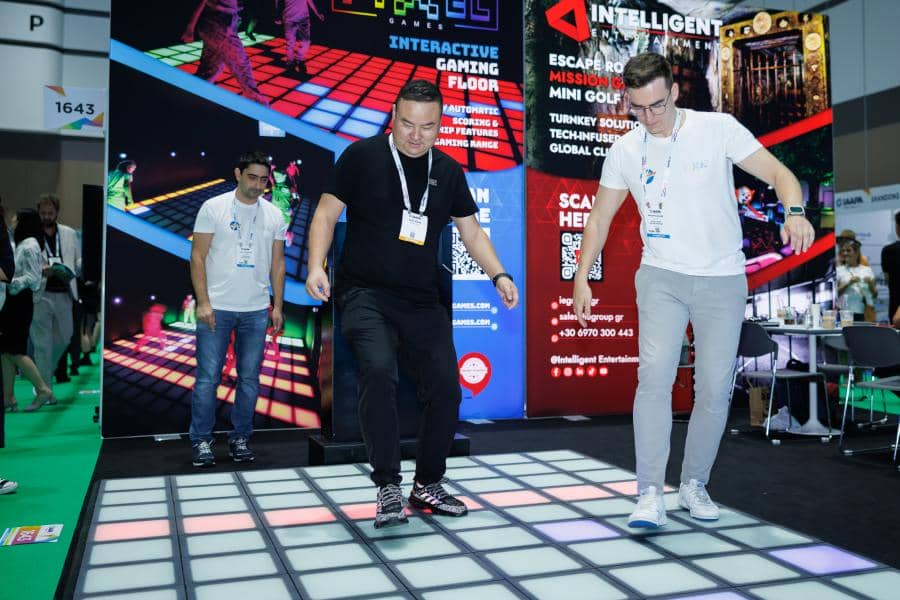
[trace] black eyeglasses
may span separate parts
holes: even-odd
[[[672,89],[670,88],[666,98],[647,107],[630,105],[628,111],[632,115],[638,117],[644,115],[648,112],[654,115],[660,115],[664,113],[667,107],[668,102],[670,98]]]

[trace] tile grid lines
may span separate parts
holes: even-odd
[[[319,499],[327,506],[331,507],[338,521],[349,525],[357,542],[361,540],[376,556],[383,556],[375,543],[376,539],[368,538],[358,526],[352,524],[352,520],[344,516],[340,509],[340,503],[333,501],[328,494],[328,490],[321,486],[318,482],[335,478],[321,476],[317,477],[311,476],[303,469],[297,469],[293,472],[298,475],[298,480],[313,484],[313,488],[319,490],[321,494]],[[579,572],[585,572],[584,565],[588,566],[588,571],[600,574],[606,581],[611,582],[619,589],[629,589],[622,583],[616,580],[607,573],[618,565],[608,565],[602,568],[594,568],[587,560],[568,548],[566,543],[557,542],[541,531],[530,527],[529,532],[546,541],[541,547],[552,547],[560,550],[562,554],[574,559],[576,563],[581,565]],[[743,590],[750,586],[735,586],[705,571],[701,571],[689,561],[710,557],[725,557],[746,552],[747,548],[741,548],[737,551],[725,553],[718,553],[710,555],[701,555],[682,557],[663,548],[653,546],[653,550],[665,556],[671,556],[675,561],[689,565],[694,573],[702,572],[704,577],[715,581],[720,585],[715,589],[719,591],[731,589],[736,590]],[[439,531],[443,530],[455,543],[468,551],[461,555],[479,555],[478,550],[458,537],[459,530],[448,527],[442,519],[429,516],[422,516],[423,521],[432,525],[436,525]],[[265,516],[262,510],[257,508],[257,497],[253,495],[243,476],[234,475],[239,480],[238,484],[245,492],[248,499],[252,499],[249,508],[256,518],[257,522],[261,524],[265,522]],[[488,561],[479,557],[478,563],[495,577],[508,582],[521,592],[525,591],[513,578],[504,576],[500,569],[495,567]],[[267,536],[272,547],[279,556],[286,574],[291,574],[291,581],[296,584],[297,574],[284,560],[280,552],[278,539],[274,537],[273,532],[267,532]],[[532,524],[520,519],[503,509],[491,511],[499,514],[513,525],[519,525],[527,527]],[[511,477],[506,474],[498,471],[488,462],[478,461],[480,467],[486,468],[488,472],[496,473],[497,477]],[[176,497],[174,480],[169,480],[166,485],[170,495],[170,503],[174,504]],[[656,536],[646,535],[648,536],[635,536],[636,541],[644,545],[649,545],[649,539]],[[727,539],[708,529],[701,533],[714,534],[710,537],[735,543],[735,540]],[[780,562],[768,555],[761,550],[757,551],[751,547],[750,551],[765,557],[774,562]],[[401,529],[388,535],[394,536],[409,537]],[[602,519],[593,517],[589,514],[579,515],[579,518],[593,519],[597,521],[602,521]],[[551,462],[538,461],[539,464],[555,469],[555,465]],[[396,575],[400,575],[395,566],[386,562],[387,566]],[[792,583],[812,579],[801,577],[796,579],[784,580]],[[612,494],[611,498],[622,497],[622,493],[611,489]],[[651,561],[651,563],[624,563],[628,566],[646,564],[653,564],[659,561]],[[314,550],[318,545],[303,546],[304,550]],[[740,529],[741,525],[731,527],[725,526],[721,530],[734,529]],[[836,576],[826,578],[821,578],[817,581],[832,581]],[[462,479],[458,485],[465,487],[465,482],[474,480]],[[175,514],[174,505],[170,507],[170,517]],[[879,573],[880,569],[866,571],[866,573]],[[527,575],[515,578],[527,581]],[[488,503],[484,503],[486,510],[490,510]],[[182,560],[186,570],[190,567]],[[361,469],[357,469],[361,475],[365,472]],[[790,568],[792,566],[785,563],[780,563]],[[846,588],[839,588],[843,592],[847,592]],[[570,473],[578,477],[578,472]],[[664,531],[656,535],[664,536]],[[187,582],[187,574],[182,581]],[[837,576],[846,576],[846,573],[842,573]],[[577,508],[575,512],[584,512]],[[181,531],[181,523],[179,522],[178,526]],[[97,512],[94,516],[96,524]],[[473,496],[479,498],[478,493]],[[409,561],[414,563],[423,561]],[[374,489],[371,494],[374,498]],[[627,537],[623,533],[622,538]],[[433,557],[425,560],[433,560]],[[813,539],[808,542],[815,542]],[[531,487],[526,485],[526,489]],[[381,539],[391,539],[386,537]],[[752,584],[756,586],[761,584]]]

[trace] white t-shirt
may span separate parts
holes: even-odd
[[[629,190],[636,201],[642,217],[641,234],[644,245],[641,263],[689,275],[708,276],[724,276],[744,274],[745,258],[742,252],[742,233],[735,196],[732,165],[743,160],[762,147],[755,137],[730,114],[681,109],[683,122],[673,145],[671,138],[647,135],[647,199],[643,195],[640,171],[644,147],[645,129],[639,126],[620,138],[613,144],[605,161],[600,183],[607,188]],[[660,192],[664,183],[667,159],[672,154],[666,196],[659,210]]]
[[[875,297],[865,279],[874,277],[874,271],[868,265],[859,265],[851,267],[841,264],[836,268],[836,280],[839,287],[849,284],[840,295],[839,301],[844,303],[846,309],[859,314],[863,313],[867,304],[874,305]],[[860,281],[849,283],[853,277],[857,277]]]
[[[279,210],[267,200],[259,199],[255,205],[246,205],[237,200],[233,191],[212,198],[203,203],[196,218],[194,233],[212,233],[213,237],[205,263],[208,295],[213,309],[240,312],[260,310],[269,307],[270,270],[273,244],[276,240],[284,240],[287,227]],[[253,229],[252,246],[252,267],[239,267],[240,244],[250,244],[250,233]],[[240,231],[233,230],[231,224],[234,219],[240,224]]]

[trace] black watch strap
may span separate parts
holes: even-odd
[[[491,280],[495,288],[500,278],[508,278],[512,282],[514,282],[513,277],[508,273],[504,272],[500,272],[492,277]]]

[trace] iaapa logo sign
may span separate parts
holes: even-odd
[[[471,391],[473,397],[480,393],[486,387],[490,380],[492,371],[490,362],[484,354],[474,352],[468,353],[461,357],[458,364],[460,377],[460,384],[465,388]]]
[[[868,192],[864,190],[855,191],[840,193],[835,195],[835,207],[840,209],[851,210],[862,208],[868,206],[870,203],[870,196]]]
[[[392,24],[441,29],[445,23],[456,28],[495,31],[499,30],[500,9],[500,0],[332,0],[332,12],[379,18],[384,17]]]
[[[548,23],[554,29],[578,42],[582,42],[590,38],[591,34],[586,6],[584,0],[562,0],[545,12]]]

